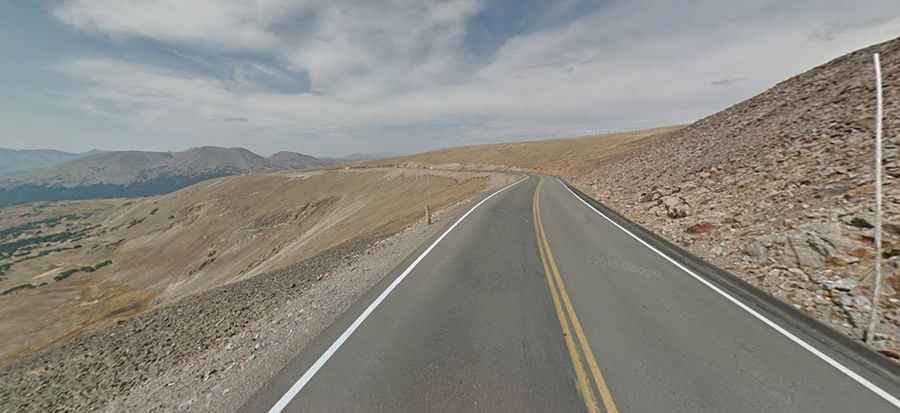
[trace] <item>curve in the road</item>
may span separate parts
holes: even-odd
[[[418,250],[312,342],[242,407],[242,411],[302,412],[309,411],[369,412],[418,411],[586,411],[590,412],[663,411],[677,412],[834,411],[897,412],[900,377],[897,366],[886,364],[875,354],[823,327],[820,323],[695,257],[611,211],[560,181],[533,176],[487,196]]]

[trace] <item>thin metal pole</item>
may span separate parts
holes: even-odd
[[[875,53],[873,57],[875,70],[876,82],[876,98],[877,102],[876,117],[875,167],[875,190],[876,205],[874,229],[876,254],[875,259],[875,275],[870,322],[866,332],[866,341],[871,343],[878,320],[878,305],[881,287],[881,283],[882,273],[881,269],[882,249],[881,224],[882,204],[882,120],[883,116],[882,97],[882,83],[879,53]]]

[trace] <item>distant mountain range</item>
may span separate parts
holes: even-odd
[[[289,169],[298,169],[329,165],[327,164],[339,163],[325,159],[321,159],[308,155],[294,152],[280,151],[268,157],[268,161],[279,167]]]
[[[4,176],[24,174],[40,168],[49,168],[80,157],[87,156],[92,153],[70,153],[61,151],[41,149],[35,150],[13,150],[0,148],[0,176]]]
[[[291,152],[280,152],[266,158],[243,148],[228,148],[205,146],[178,152],[124,151],[92,152],[77,154],[51,150],[16,150],[0,149],[0,175],[7,175],[0,177],[0,206],[4,206],[36,201],[66,200],[117,197],[148,196],[169,192],[210,178],[256,172],[266,172],[324,166],[339,162],[335,160],[324,160],[303,154]]]
[[[327,159],[336,163],[345,162],[365,161],[378,160],[397,156],[401,155],[399,153],[391,152],[381,152],[377,153],[354,153],[337,158],[321,158],[323,159]]]

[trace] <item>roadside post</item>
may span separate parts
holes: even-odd
[[[881,287],[882,270],[881,272],[882,248],[881,226],[882,204],[882,123],[883,113],[881,68],[879,54],[875,53],[873,57],[876,81],[876,126],[875,149],[875,191],[876,207],[874,223],[874,233],[876,254],[874,265],[875,276],[869,326],[866,330],[865,341],[871,344],[878,321],[878,306]]]

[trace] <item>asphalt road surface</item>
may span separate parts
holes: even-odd
[[[489,197],[419,250],[344,315],[241,408],[248,412],[403,412],[407,411],[560,412],[900,412],[897,367],[786,307],[741,286],[734,287],[725,276],[675,252],[582,198],[553,177],[530,177]]]

